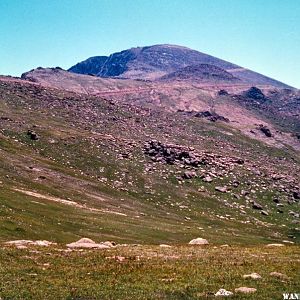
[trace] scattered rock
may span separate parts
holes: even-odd
[[[208,245],[209,243],[206,239],[200,238],[195,238],[197,239],[193,239],[188,243],[191,245]]]
[[[152,140],[145,143],[144,148],[144,153],[152,157],[153,161],[159,162],[161,161],[171,165],[178,163],[192,167],[197,167],[201,164],[205,164],[205,160],[201,158],[196,154],[192,148],[178,145],[170,144],[164,144],[156,140]]]
[[[211,176],[207,176],[202,179],[204,182],[205,182],[209,183],[213,181],[213,180]]]
[[[225,96],[230,94],[226,91],[227,90],[222,89],[218,91],[218,95],[221,96]]]
[[[226,186],[222,187],[217,186],[216,185],[215,190],[219,192],[226,193],[227,191],[228,190]]]
[[[262,215],[268,216],[269,214],[267,211],[263,210],[261,212]]]
[[[215,293],[215,296],[230,296],[234,294],[230,291],[225,290],[227,289],[221,289],[223,288],[219,289],[219,291]]]
[[[185,179],[191,179],[197,176],[196,172],[192,171],[185,171],[183,175],[181,176]]]
[[[235,292],[240,293],[244,293],[248,294],[249,293],[253,293],[257,291],[257,289],[249,287],[238,287],[240,288],[236,288],[235,291]]]
[[[212,176],[205,176],[202,180],[205,182],[211,182],[214,180],[210,177]]]
[[[203,111],[195,114],[194,116],[200,118],[205,118],[212,122],[221,121],[225,122],[229,122],[229,119],[216,113],[217,112]]]
[[[163,248],[171,248],[171,246],[166,244],[160,244],[159,246]]]
[[[119,262],[122,262],[126,260],[126,257],[120,256],[113,256],[109,257],[106,257],[106,259],[111,259],[115,260]]]
[[[295,199],[299,200],[300,198],[300,191],[294,191],[293,194],[294,199]]]
[[[252,207],[254,209],[259,210],[263,210],[263,207],[259,204],[257,202],[253,202]]]
[[[13,241],[9,241],[4,244],[9,245],[14,245],[18,248],[20,249],[27,248],[27,246],[47,246],[45,247],[52,245],[56,245],[56,243],[45,240],[38,240],[34,241],[30,240],[17,240]]]
[[[116,243],[115,242],[107,241],[105,242],[100,243],[103,245],[109,246],[107,247],[112,247],[116,246]]]
[[[286,246],[284,244],[276,243],[270,243],[272,244],[267,244],[266,247],[281,247]]]
[[[271,276],[281,279],[282,279],[286,280],[290,278],[286,275],[278,272],[271,272],[270,275]]]
[[[99,249],[106,249],[110,248],[114,246],[114,244],[110,242],[98,243],[96,243],[92,240],[88,238],[83,238],[75,242],[65,245],[69,248],[82,248]]]
[[[249,274],[243,275],[243,278],[247,279],[248,278],[258,280],[256,279],[261,279],[262,278],[261,275],[260,275],[257,273],[253,273]]]

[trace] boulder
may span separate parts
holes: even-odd
[[[171,248],[171,246],[166,244],[160,244],[159,246],[162,248]]]
[[[249,293],[253,293],[257,291],[257,289],[249,287],[238,287],[240,288],[236,288],[235,291],[235,292],[239,293],[243,293],[247,294]]]
[[[230,296],[234,294],[230,291],[225,290],[227,289],[222,289],[222,288],[218,290],[219,291],[215,293],[215,296],[224,296],[222,297],[226,296]]]
[[[225,96],[230,94],[226,91],[227,90],[222,89],[218,91],[218,95],[221,96]]]
[[[69,248],[78,248],[97,249],[107,249],[113,247],[113,245],[111,242],[97,243],[92,240],[88,238],[81,238],[81,239],[77,241],[66,245]]]
[[[197,239],[193,239],[188,243],[191,245],[208,245],[209,243],[206,239],[200,238],[195,238]]]
[[[269,128],[263,125],[260,125],[259,128],[260,131],[265,134],[266,137],[272,137],[272,134]]]
[[[260,275],[257,273],[253,273],[249,274],[243,275],[243,278],[248,279],[248,278],[257,280],[258,279],[262,279],[261,275]]]
[[[285,279],[286,280],[290,278],[286,275],[279,272],[271,272],[270,275],[271,276],[281,279]]]
[[[285,245],[284,244],[276,243],[270,243],[272,244],[267,244],[266,247],[284,247]]]
[[[212,177],[208,175],[209,176],[205,176],[202,180],[205,182],[209,183],[213,181]]]
[[[252,207],[254,209],[259,210],[263,210],[263,207],[259,204],[257,202],[253,202]]]
[[[300,198],[300,191],[294,191],[293,194],[293,198],[299,200]]]
[[[197,176],[196,172],[192,171],[185,171],[183,175],[181,176],[185,179],[191,179]]]
[[[33,130],[29,130],[28,129],[27,134],[30,138],[32,140],[38,140],[39,138],[36,132],[32,131]]]
[[[219,192],[226,193],[227,191],[227,187],[223,186],[225,187],[221,187],[217,186],[216,185],[215,190]]]

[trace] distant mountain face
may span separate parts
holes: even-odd
[[[102,67],[106,61],[108,57],[106,56],[96,56],[94,57],[88,58],[88,59],[75,65],[69,69],[69,71],[74,73],[83,74],[96,75]]]
[[[165,44],[167,45],[157,45],[145,47],[141,47],[133,48],[116,53],[114,53],[107,57],[103,56],[92,57],[71,67],[69,71],[82,74],[91,74],[100,77],[109,77],[148,80],[156,80],[164,76],[165,79],[169,75],[190,66],[209,65],[220,68],[241,81],[253,85],[268,85],[279,88],[290,88],[285,84],[255,72],[238,66],[234,64],[206,54],[185,47]],[[191,78],[195,79],[197,73],[200,68],[196,68],[196,74]],[[186,69],[184,72],[192,70]],[[173,74],[172,77],[176,79]]]

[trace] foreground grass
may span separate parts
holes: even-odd
[[[234,294],[231,299],[282,299],[282,292],[300,292],[300,255],[299,246],[288,246],[280,248],[254,247],[200,247],[174,246],[170,248],[164,248],[156,246],[125,246],[107,250],[66,251],[57,247],[24,249],[4,248],[0,249],[0,274],[1,278],[0,297],[4,299],[127,299],[199,299],[214,298],[214,294],[222,287],[233,292],[235,288],[242,286],[253,287],[257,289],[256,293],[247,295],[243,294]],[[261,280],[244,279],[242,275],[256,272],[263,276]],[[268,274],[275,271],[283,273],[290,278],[285,280],[272,277]]]

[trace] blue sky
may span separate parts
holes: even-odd
[[[183,45],[218,57],[251,69],[300,88],[300,0],[295,0],[0,0],[0,74],[18,75],[38,66],[59,66],[66,68],[91,56],[108,54],[136,46],[142,46],[165,43]]]

